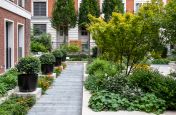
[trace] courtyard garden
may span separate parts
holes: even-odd
[[[173,1],[164,6],[161,1],[157,1],[157,5],[155,0],[153,0],[151,4],[146,4],[141,7],[138,12],[134,14],[128,13],[123,14],[114,12],[111,17],[107,22],[102,18],[97,18],[91,15],[88,16],[90,20],[90,24],[86,25],[97,45],[98,51],[98,58],[96,58],[90,62],[87,67],[87,75],[85,82],[85,88],[90,91],[91,95],[88,106],[94,111],[98,112],[103,111],[117,111],[121,110],[132,111],[143,111],[148,113],[161,114],[168,110],[176,111],[176,99],[175,101],[176,94],[175,67],[172,68],[172,72],[169,74],[163,74],[158,70],[152,68],[153,64],[156,65],[168,65],[168,67],[170,63],[175,63],[175,50],[172,50],[172,52],[168,52],[167,45],[170,44],[175,43],[175,37],[173,36],[174,30],[169,27],[173,24],[171,21],[174,17],[172,13],[175,3]]]

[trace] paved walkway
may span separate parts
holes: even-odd
[[[82,111],[82,104],[83,78],[83,63],[69,63],[67,67],[62,73],[55,81],[53,84],[53,85],[46,93],[46,94],[41,97],[34,106],[29,112],[28,115],[81,115]]]

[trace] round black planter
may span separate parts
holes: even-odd
[[[66,61],[66,59],[67,55],[63,55],[62,60],[62,61]]]
[[[18,81],[19,91],[22,92],[32,92],[36,90],[37,86],[38,79],[38,75],[36,74],[21,74],[19,75],[18,76]]]
[[[56,57],[55,67],[56,66],[60,66],[62,62],[62,58],[60,57],[61,58]]]
[[[53,73],[54,65],[52,64],[42,64],[41,67],[42,74],[47,75],[48,74],[52,74]]]

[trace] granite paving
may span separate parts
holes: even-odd
[[[41,97],[32,108],[28,113],[28,115],[81,115],[82,113],[82,107],[83,89],[83,71],[84,67],[83,63],[79,62],[80,63],[69,63],[68,62],[67,67],[61,74],[54,82],[52,86],[47,90],[46,94]]]

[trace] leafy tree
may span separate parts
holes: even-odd
[[[166,8],[166,13],[165,17],[166,15],[165,22],[165,29],[166,29],[165,33],[167,37],[169,42],[173,44],[175,44],[176,42],[176,13],[175,15],[176,9],[176,0],[169,0],[168,5],[167,3],[165,10]]]
[[[97,18],[94,17],[90,15],[89,17],[91,21],[91,23],[89,27],[89,30],[93,36],[94,39],[97,45],[101,50],[102,52],[103,58],[119,63],[122,66],[125,57],[126,61],[125,60],[126,68],[126,74],[129,75],[129,74],[134,67],[134,64],[139,63],[141,62],[148,53],[154,49],[156,41],[162,43],[163,41],[162,37],[160,34],[159,35],[161,26],[160,22],[156,22],[161,18],[157,16],[159,16],[160,12],[162,12],[162,3],[160,8],[159,3],[159,1],[157,5],[155,0],[151,2],[153,3],[149,4],[149,3],[145,5],[141,8],[137,14],[127,13],[126,14],[114,13],[113,12],[112,17],[109,22],[105,22],[103,19]]]
[[[74,5],[74,1],[72,0],[56,0],[56,1],[53,8],[51,22],[52,22],[52,26],[58,31],[60,30],[60,27],[63,27],[64,35],[64,43],[66,43],[67,39],[66,35],[67,35],[69,27],[70,28],[75,27],[77,19],[76,13]]]
[[[124,7],[122,1],[123,0],[104,0],[103,5],[103,11],[105,20],[108,21],[110,18],[112,14],[112,12],[118,12],[123,13]]]
[[[98,2],[98,0],[82,0],[82,3],[80,4],[79,15],[79,21],[78,22],[80,27],[85,27],[87,23],[88,24],[90,22],[88,18],[88,14],[90,14],[96,17],[99,17],[100,13],[99,9],[98,5],[99,7]]]

